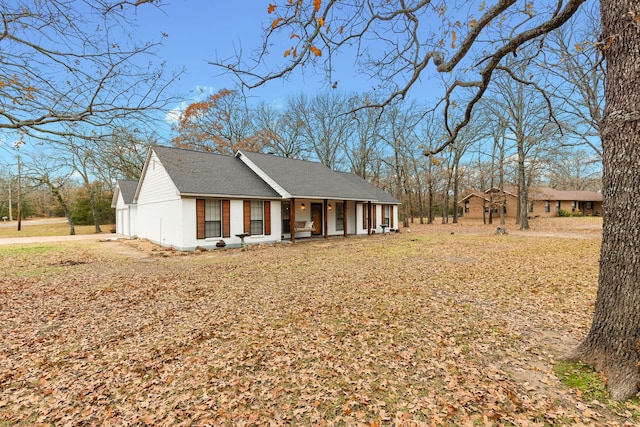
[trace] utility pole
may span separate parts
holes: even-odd
[[[12,198],[12,180],[10,177],[9,182],[9,189],[8,187],[9,193],[9,221],[12,222],[13,220]]]
[[[18,192],[17,197],[17,211],[18,221],[17,230],[21,232],[21,167],[20,156],[18,153],[17,157],[18,169],[18,184],[17,188]]]

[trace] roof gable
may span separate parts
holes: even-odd
[[[111,207],[117,207],[118,197],[121,196],[124,204],[129,205],[135,204],[134,199],[138,183],[138,181],[132,180],[118,180],[113,195],[112,200]]]
[[[124,203],[129,205],[134,203],[134,196],[138,185],[138,181],[134,180],[118,180],[118,186],[120,190]]]
[[[175,148],[157,146],[152,148],[181,195],[195,195],[228,196],[265,198],[280,198],[279,194],[268,185],[240,160],[233,156],[222,155],[213,153],[201,152]]]

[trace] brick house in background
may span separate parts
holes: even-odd
[[[528,193],[528,211],[530,217],[550,217],[559,216],[560,210],[573,214],[579,213],[586,216],[597,216],[602,214],[602,196],[601,192],[585,191],[571,191],[557,190],[547,187],[531,187]],[[462,212],[462,217],[483,219],[483,211],[488,216],[490,205],[493,205],[494,218],[500,216],[500,191],[496,187],[481,193],[474,192],[469,194],[458,202]],[[517,214],[517,188],[510,187],[504,191],[505,202],[504,206],[506,218],[515,218]]]

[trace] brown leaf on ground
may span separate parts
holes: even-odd
[[[584,423],[622,425],[627,421],[565,389],[552,372],[553,362],[579,342],[589,325],[597,282],[601,222],[596,218],[532,220],[534,230],[495,235],[495,227],[471,224],[414,225],[398,234],[300,241],[292,245],[285,244],[184,254],[160,249],[145,241],[97,242],[0,248],[3,277],[0,282],[0,424],[211,425],[565,425]]]

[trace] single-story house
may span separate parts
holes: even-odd
[[[549,217],[558,216],[559,211],[563,210],[572,214],[579,213],[586,216],[596,216],[602,214],[602,196],[601,192],[585,191],[571,191],[557,190],[547,187],[531,187],[528,193],[528,208],[529,216]],[[499,189],[491,188],[482,193],[471,192],[457,203],[462,207],[463,216],[469,218],[483,218],[483,210],[486,215],[492,208],[495,216],[499,216],[501,202]],[[508,187],[504,192],[504,204],[505,218],[515,218],[517,214],[518,194],[516,188]]]
[[[316,236],[322,237],[370,234],[397,229],[399,200],[354,174],[334,171],[319,163],[239,150],[234,156],[157,146],[151,147],[131,201],[125,198],[127,183],[119,181],[114,196],[114,206],[120,214],[116,214],[116,230],[125,235],[148,239],[157,244],[187,251],[200,247],[213,248],[223,243],[228,247],[238,247],[244,244],[279,242],[285,240],[294,242],[296,238]]]

